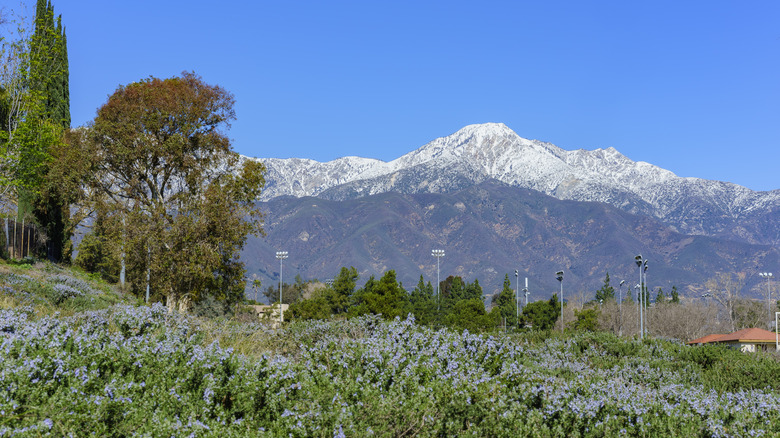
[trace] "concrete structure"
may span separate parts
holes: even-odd
[[[282,304],[281,307],[282,312],[281,313],[278,305],[249,305],[256,313],[261,321],[271,323],[272,328],[276,329],[281,326],[281,317],[283,312],[287,311],[289,307],[289,304]]]

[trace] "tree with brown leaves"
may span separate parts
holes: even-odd
[[[74,136],[72,145],[84,161],[90,157],[90,165],[84,174],[88,183],[89,204],[95,214],[99,214],[117,252],[124,254],[131,290],[140,297],[150,288],[153,300],[166,299],[169,309],[182,309],[210,294],[221,300],[235,301],[243,297],[244,268],[238,257],[249,234],[262,234],[262,216],[255,203],[264,184],[264,166],[255,160],[243,160],[234,152],[224,131],[235,117],[233,96],[220,87],[206,84],[196,74],[184,72],[182,76],[165,79],[150,78],[118,88],[99,111],[86,136]]]

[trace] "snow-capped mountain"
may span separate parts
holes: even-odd
[[[466,126],[450,136],[437,139],[391,162],[357,157],[346,157],[324,163],[303,159],[261,159],[267,167],[267,184],[261,200],[266,200],[285,195],[294,197],[313,196],[334,200],[345,200],[384,192],[417,193],[443,193],[461,189],[492,179],[514,186],[535,190],[563,200],[588,201],[608,203],[625,211],[653,216],[685,233],[738,238],[751,243],[777,244],[780,240],[780,190],[759,193],[732,183],[680,177],[669,171],[645,162],[632,161],[613,148],[569,151],[549,143],[522,138],[501,122]]]

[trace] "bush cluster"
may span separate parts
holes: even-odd
[[[494,436],[763,436],[780,434],[780,396],[774,386],[758,387],[740,379],[719,387],[708,372],[751,363],[755,376],[776,374],[778,364],[748,356],[734,356],[722,349],[695,349],[659,340],[626,341],[601,333],[584,333],[571,336],[481,335],[420,326],[411,318],[386,321],[375,315],[340,321],[312,321],[296,323],[274,332],[259,324],[209,323],[186,315],[170,314],[161,306],[143,307],[116,305],[103,310],[37,317],[32,307],[0,310],[0,436],[76,435],[123,436]],[[262,347],[242,355],[225,345],[260,343]]]

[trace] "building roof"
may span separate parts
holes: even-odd
[[[725,334],[710,334],[697,339],[692,340],[688,342],[689,345],[694,344],[701,344],[713,342],[717,339],[721,337],[725,336]]]
[[[760,328],[746,328],[727,334],[710,334],[705,336],[688,342],[688,344],[699,344],[712,343],[733,342],[772,343],[776,343],[776,333]]]
[[[759,328],[746,328],[723,336],[713,341],[716,342],[776,342],[776,334],[767,330]]]

